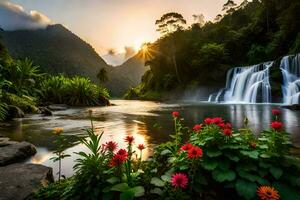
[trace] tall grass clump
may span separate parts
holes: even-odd
[[[52,76],[48,78],[41,83],[41,97],[44,102],[51,103],[57,103],[61,104],[62,103],[67,104],[73,106],[90,106],[101,105],[102,101],[100,100],[109,98],[109,92],[104,88],[100,87],[95,84],[91,82],[91,80],[85,77],[80,77],[78,76],[70,78],[60,75],[58,76]]]

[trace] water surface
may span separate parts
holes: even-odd
[[[69,148],[65,151],[73,156],[63,160],[63,174],[69,176],[73,174],[72,167],[77,156],[72,152],[85,151],[84,147],[78,143],[78,138],[85,136],[84,129],[89,128],[90,124],[88,113],[89,108],[93,110],[93,120],[97,132],[105,131],[101,142],[113,140],[119,143],[119,148],[125,148],[124,136],[131,135],[135,136],[135,145],[142,143],[148,147],[144,153],[144,158],[148,157],[151,153],[154,146],[161,143],[169,140],[169,135],[174,132],[173,127],[173,122],[170,113],[175,110],[180,112],[185,124],[190,127],[197,123],[201,123],[204,118],[219,116],[231,122],[235,128],[241,128],[243,125],[243,119],[247,116],[249,120],[249,125],[257,135],[261,129],[268,129],[271,119],[272,121],[271,109],[280,106],[271,104],[216,104],[200,102],[162,103],[147,101],[111,100],[117,106],[103,107],[79,108],[73,108],[63,111],[56,111],[52,117],[45,117],[38,115],[28,115],[26,118],[13,121],[8,126],[0,127],[0,135],[12,138],[13,140],[22,141],[26,140],[36,145],[38,151],[36,155],[26,162],[38,163],[53,167],[55,173],[57,170],[57,164],[49,160],[53,155],[52,153],[55,149],[53,128],[60,127],[64,129],[64,134],[67,138],[69,143]],[[294,143],[298,146],[300,143],[300,112],[286,109],[282,109],[281,120],[284,124],[287,132],[291,133],[291,137]]]

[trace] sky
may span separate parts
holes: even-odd
[[[19,6],[24,12],[29,13],[29,17],[44,20],[48,22],[62,24],[83,39],[92,45],[100,55],[106,55],[109,49],[114,49],[117,55],[125,53],[125,47],[132,47],[137,50],[143,42],[153,42],[159,37],[159,33],[156,32],[155,21],[168,12],[177,12],[183,15],[190,25],[193,21],[192,14],[203,14],[206,20],[213,20],[218,13],[220,13],[223,5],[228,0],[0,0],[0,2],[8,1],[12,4]],[[238,5],[243,0],[234,0]],[[1,9],[0,11],[0,19],[1,17]]]

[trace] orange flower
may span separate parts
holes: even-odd
[[[261,200],[279,200],[280,198],[280,196],[277,190],[272,187],[268,186],[260,186],[257,190],[257,194]]]
[[[54,133],[55,135],[59,135],[63,132],[63,128],[54,128]]]

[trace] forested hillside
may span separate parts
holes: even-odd
[[[50,25],[45,29],[32,30],[0,31],[4,45],[6,46],[11,56],[15,59],[23,59],[28,58],[34,61],[35,64],[39,65],[42,71],[52,74],[63,74],[67,76],[72,76],[76,75],[85,76],[91,78],[95,83],[99,83],[99,78],[97,75],[101,69],[105,69],[107,78],[105,82],[106,87],[111,91],[112,95],[116,96],[120,96],[130,88],[138,85],[146,69],[142,60],[138,55],[129,60],[121,66],[116,67],[108,66],[105,62],[96,52],[93,47],[84,41],[76,35],[60,24]]]
[[[147,98],[147,94],[157,94],[178,88],[184,88],[191,85],[213,87],[220,86],[225,84],[226,73],[228,69],[237,66],[244,66],[277,59],[284,55],[297,53],[300,52],[300,0],[254,0],[251,2],[245,1],[240,5],[236,5],[233,1],[229,0],[224,6],[225,14],[217,16],[214,22],[209,21],[204,24],[194,24],[188,28],[184,28],[185,21],[181,15],[177,13],[169,13],[165,15],[160,19],[156,21],[159,30],[163,35],[155,43],[148,45],[148,51],[152,54],[147,62],[151,70],[146,73],[143,78],[143,83],[129,92],[136,96]],[[173,27],[174,31],[166,30],[166,27]]]

